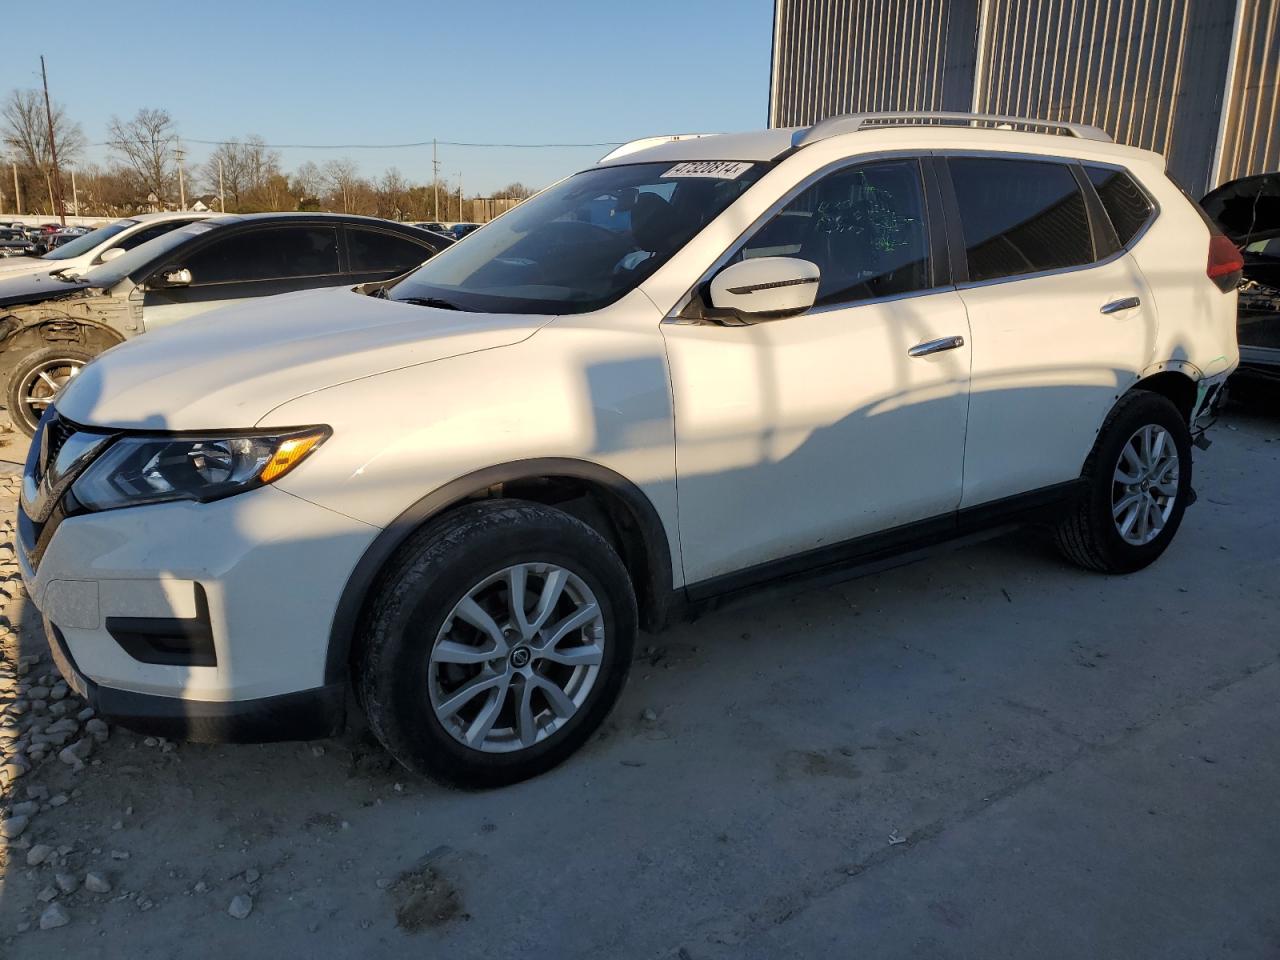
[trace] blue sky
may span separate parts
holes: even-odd
[[[271,143],[400,143],[428,140],[577,143],[620,140],[661,133],[756,129],[766,125],[773,0],[651,0],[641,3],[612,0],[454,0],[450,2],[391,0],[288,2],[227,0],[109,3],[60,0],[55,20],[74,29],[52,30],[48,4],[15,2],[1,17],[6,35],[24,38],[0,57],[0,97],[14,87],[39,86],[39,54],[47,56],[52,94],[81,125],[90,142],[104,141],[110,115],[131,116],[140,106],[162,107],[175,116],[183,138],[221,140],[257,133]],[[608,148],[484,149],[441,146],[441,176],[455,181],[460,171],[469,196],[519,180],[538,187],[594,161]],[[369,175],[394,165],[411,180],[430,180],[430,147],[392,150],[280,150],[286,169],[304,161],[350,157]],[[188,143],[190,162],[202,161],[211,148]],[[90,147],[90,159],[105,159],[105,147]]]

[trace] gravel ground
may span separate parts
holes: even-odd
[[[0,957],[412,956],[725,958],[790,956],[1163,958],[1280,956],[1280,827],[1275,816],[1280,784],[1280,637],[1275,603],[1280,592],[1280,419],[1236,412],[1215,430],[1213,449],[1197,455],[1197,502],[1169,553],[1154,568],[1126,578],[1100,578],[1063,565],[1036,534],[1022,533],[853,582],[712,616],[643,642],[631,683],[607,726],[579,756],[543,778],[498,792],[454,793],[415,779],[388,761],[357,721],[343,738],[311,744],[212,746],[164,743],[101,724],[59,687],[19,584],[10,546],[0,543],[0,739],[4,846],[0,848]],[[14,482],[0,476],[0,542],[11,538]]]

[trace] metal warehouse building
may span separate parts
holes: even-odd
[[[776,0],[769,116],[771,126],[807,125],[835,114],[866,111],[967,111],[1074,121],[1100,126],[1120,142],[1160,151],[1168,158],[1171,174],[1196,197],[1219,183],[1242,175],[1280,168],[1280,95],[1280,0]]]

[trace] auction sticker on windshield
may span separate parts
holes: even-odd
[[[736,179],[751,168],[753,164],[746,162],[722,161],[690,161],[676,164],[661,175],[664,178],[695,178]]]

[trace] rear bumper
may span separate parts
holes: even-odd
[[[1190,425],[1193,438],[1198,438],[1215,422],[1225,401],[1227,391],[1226,387],[1228,379],[1234,369],[1200,380],[1197,386],[1197,398],[1191,414]]]
[[[263,698],[234,701],[204,701],[141,693],[97,684],[80,673],[59,629],[45,617],[44,626],[53,661],[70,687],[101,715],[138,732],[186,741],[247,743],[313,739],[333,736],[341,731],[345,718],[346,684],[335,684]]]

